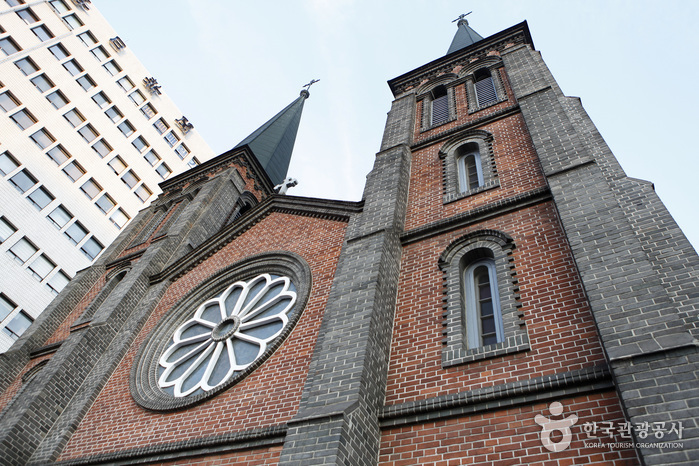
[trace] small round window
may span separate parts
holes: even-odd
[[[298,320],[305,305],[310,287],[310,270],[304,260],[294,254],[280,253],[276,255],[265,254],[233,266],[199,286],[178,303],[158,324],[141,347],[132,368],[131,391],[137,403],[146,408],[161,411],[185,407],[206,399],[228,388],[255,370],[281,345]]]

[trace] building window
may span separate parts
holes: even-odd
[[[123,177],[121,178],[124,183],[131,189],[133,189],[140,180],[140,178],[132,171],[134,170],[129,170],[129,171],[125,173]]]
[[[42,25],[36,27],[31,29],[34,34],[38,37],[41,42],[44,42],[49,40],[55,37],[52,33],[46,26]]]
[[[160,159],[159,155],[153,150],[151,150],[145,154],[144,158],[151,166],[155,166]]]
[[[25,76],[30,75],[40,70],[40,69],[36,63],[28,57],[17,61],[15,64]]]
[[[0,94],[0,107],[3,111],[7,112],[19,106],[20,103],[16,97],[8,91]]]
[[[474,85],[477,105],[480,108],[494,103],[498,101],[497,94],[490,71],[486,68],[481,68],[474,73]]]
[[[46,96],[47,100],[55,107],[53,108],[59,109],[68,104],[69,102],[65,95],[60,91],[56,91]]]
[[[51,0],[50,3],[57,13],[62,14],[67,12],[71,10],[70,9],[63,0]]]
[[[67,285],[70,280],[70,277],[62,271],[59,270],[55,275],[48,280],[47,285],[53,294],[57,295]]]
[[[0,172],[4,177],[19,167],[19,164],[13,156],[8,153],[10,152],[5,152],[0,155]]]
[[[107,214],[116,204],[109,194],[105,193],[94,203],[103,213]]]
[[[92,149],[102,158],[106,156],[114,149],[108,144],[104,138],[102,138],[96,142],[92,145]]]
[[[62,64],[64,65],[63,66],[71,75],[72,76],[76,76],[83,72],[84,70],[75,59],[72,59]]]
[[[74,183],[85,174],[85,171],[81,165],[77,161],[73,161],[66,165],[62,170]]]
[[[169,129],[169,125],[167,124],[163,118],[160,118],[154,122],[153,125],[157,132],[162,135],[164,133]]]
[[[175,135],[173,131],[171,131],[166,134],[165,133],[164,139],[168,144],[171,148],[172,147],[179,141],[179,138]]]
[[[37,179],[25,168],[17,173],[9,179],[10,183],[19,191],[22,193],[28,192],[27,191],[37,184]]]
[[[142,136],[138,136],[132,141],[132,145],[137,149],[139,153],[143,153],[149,146],[147,142]]]
[[[447,90],[445,86],[441,85],[435,88],[432,92],[432,100],[431,104],[432,108],[431,121],[431,126],[436,126],[445,123],[449,120],[449,106]]]
[[[125,120],[117,126],[124,136],[128,138],[129,137],[133,134],[134,134],[135,130],[133,126],[128,120]]]
[[[141,201],[145,203],[152,194],[152,191],[144,184],[139,185],[134,191],[136,195]]]
[[[33,320],[30,316],[23,311],[20,311],[6,326],[4,330],[13,340],[17,340],[29,327],[32,324]]]
[[[4,295],[4,294],[0,294],[0,322],[4,320],[7,316],[11,314],[17,306],[17,305]]]
[[[17,125],[21,130],[25,130],[35,124],[37,121],[32,114],[25,109],[23,109],[18,112],[10,116],[10,117]]]
[[[115,123],[122,119],[123,115],[121,111],[116,106],[112,106],[105,111],[105,113],[110,120],[114,123]]]
[[[186,158],[186,156],[190,153],[189,149],[184,145],[186,144],[180,144],[179,146],[175,148],[175,153],[182,159]]]
[[[129,99],[137,106],[141,105],[146,100],[142,93],[138,90],[136,90],[136,91],[128,95]]]
[[[83,43],[85,46],[90,47],[98,43],[97,42],[97,41],[93,34],[89,31],[86,31],[86,32],[79,34],[78,37]]]
[[[103,68],[112,76],[114,76],[118,74],[122,71],[121,67],[117,64],[115,60],[111,60],[103,65]]]
[[[52,160],[59,166],[66,162],[71,156],[60,144],[49,150],[46,154]]]
[[[91,50],[91,52],[96,59],[101,62],[102,61],[107,60],[110,56],[107,52],[102,46],[99,46]]]
[[[0,217],[0,243],[4,243],[9,237],[17,231],[16,227],[9,222],[5,217]]]
[[[140,108],[140,109],[143,115],[148,119],[150,119],[154,117],[157,113],[157,111],[152,104],[149,103]]]
[[[38,22],[39,20],[35,13],[29,8],[27,8],[20,10],[16,11],[16,14],[27,24],[32,24]]]
[[[164,162],[156,168],[156,172],[160,175],[162,179],[167,179],[170,175],[172,172],[170,168]]]
[[[81,246],[81,250],[89,259],[93,260],[99,255],[104,248],[102,244],[93,237],[91,237]]]
[[[45,75],[47,74],[42,74],[35,77],[30,80],[41,93],[45,92],[54,87],[55,87],[54,83]]]
[[[499,182],[493,150],[493,137],[488,133],[481,130],[469,130],[447,141],[440,150],[439,155],[443,164],[444,193],[443,202],[448,203],[499,186]]]
[[[126,163],[124,161],[120,156],[116,156],[108,162],[108,164],[112,170],[113,170],[116,175],[120,175],[127,167]]]
[[[7,56],[11,55],[18,52],[22,50],[20,46],[10,37],[6,37],[4,38],[0,38],[0,50]]]
[[[21,264],[25,264],[37,251],[38,253],[38,248],[31,243],[25,236],[16,243],[7,251],[17,262]]]
[[[444,274],[447,308],[445,315],[446,338],[444,342],[442,362],[445,367],[530,349],[529,342],[516,292],[514,263],[510,258],[514,245],[512,239],[504,233],[493,230],[481,230],[466,234],[451,243],[440,257],[439,265]]]
[[[123,228],[130,219],[128,215],[119,207],[110,218],[110,221],[119,229]]]
[[[116,81],[119,86],[126,92],[134,88],[135,86],[133,82],[128,76],[124,76]]]
[[[67,228],[64,233],[69,239],[72,243],[76,245],[79,243],[87,236],[88,232],[80,223],[81,222],[76,221]]]
[[[87,182],[83,184],[80,188],[89,199],[94,200],[96,197],[102,190],[101,186],[91,177]]]
[[[48,48],[51,53],[53,54],[56,59],[60,61],[65,59],[69,57],[70,55],[69,53],[62,44],[56,44]]]
[[[74,128],[82,124],[85,120],[84,116],[76,109],[72,109],[64,114],[64,117],[70,124]]]
[[[92,97],[92,99],[100,108],[104,108],[111,104],[111,100],[108,98],[104,92],[99,92]]]
[[[46,148],[55,142],[55,138],[45,129],[42,129],[37,132],[30,136],[30,137],[42,150]]]
[[[470,143],[460,147],[457,150],[457,165],[459,180],[459,187],[461,192],[473,191],[484,184],[483,178],[480,155],[478,151],[478,145],[474,143]]]
[[[100,134],[89,123],[84,126],[78,129],[78,132],[83,138],[87,143],[90,143],[97,138]]]
[[[88,91],[97,85],[95,83],[93,79],[87,74],[86,74],[76,79],[76,82],[84,89],[82,90]]]
[[[187,163],[187,164],[189,168],[193,168],[199,165],[199,162],[197,158],[196,157],[192,157]]]
[[[69,29],[73,30],[83,26],[83,22],[74,14],[71,14],[64,17],[63,18],[64,22],[65,22]]]
[[[32,275],[40,281],[42,281],[56,268],[56,264],[51,261],[45,254],[41,254],[28,266],[28,270],[32,273]]]
[[[25,0],[5,0],[7,4],[11,7],[18,6],[24,4],[25,4]]]
[[[47,216],[52,223],[60,230],[73,218],[72,214],[64,207],[60,205],[55,209]]]
[[[41,186],[28,195],[27,199],[29,199],[32,204],[40,210],[44,209],[47,206],[52,202],[55,198],[45,187]]]

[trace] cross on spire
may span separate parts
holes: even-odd
[[[308,90],[309,90],[312,85],[317,82],[319,82],[319,79],[312,79],[309,83],[301,87],[307,88],[305,89]]]
[[[457,26],[461,25],[462,23],[462,22],[467,24],[468,26],[468,21],[464,18],[468,15],[472,13],[472,11],[469,12],[461,15],[451,22],[457,22],[458,20]]]

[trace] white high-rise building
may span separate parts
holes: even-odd
[[[132,217],[160,193],[158,186],[160,181],[212,157],[213,152],[116,33],[88,0],[0,0],[0,352],[5,352],[77,271],[89,266]]]

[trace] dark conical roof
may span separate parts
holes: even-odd
[[[286,177],[304,104],[309,95],[308,91],[303,90],[298,98],[260,127],[238,144],[235,148],[248,145],[274,184],[280,184]]]
[[[469,46],[483,39],[483,37],[481,36],[468,25],[468,21],[462,18],[460,18],[457,24],[458,29],[446,55]]]

